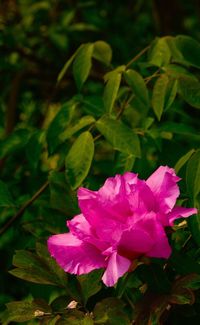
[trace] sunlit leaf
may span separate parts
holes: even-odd
[[[136,133],[122,122],[106,117],[102,117],[101,119],[97,121],[96,125],[98,129],[111,144],[113,148],[127,154],[132,155],[136,157],[140,157],[141,152],[140,151],[140,144],[139,139]]]
[[[133,70],[130,69],[123,73],[126,81],[131,88],[136,97],[138,97],[138,99],[142,101],[143,104],[148,106],[149,102],[149,98],[148,91],[143,78],[142,77],[139,73]]]
[[[107,65],[109,65],[111,61],[112,57],[112,50],[110,46],[110,45],[103,41],[96,41],[94,44],[94,46],[93,57],[97,60]]]
[[[105,88],[104,87],[103,99],[106,112],[108,112],[110,115],[112,112],[113,108],[119,89],[121,81],[121,73],[116,71],[116,72],[111,75],[107,81]]]
[[[171,56],[171,52],[166,39],[165,37],[161,38],[156,38],[156,39],[152,44],[148,53],[148,60],[150,64],[160,67],[167,65],[170,61]]]
[[[87,131],[81,134],[74,143],[71,148],[66,157],[65,163],[66,171],[66,175],[69,180],[71,185],[73,189],[77,188],[83,182],[87,175],[91,166],[92,160],[93,160],[94,150],[94,143],[92,135]]]
[[[178,82],[178,91],[180,95],[183,99],[185,101],[190,105],[196,108],[200,108],[200,83],[199,81],[194,79],[195,78],[187,77],[183,77],[185,78],[180,78]]]
[[[192,149],[184,155],[179,159],[174,167],[174,168],[177,174],[180,170],[187,162],[193,154],[195,151],[196,150]]]
[[[94,45],[90,43],[86,44],[84,44],[80,49],[75,57],[73,64],[73,73],[78,89],[80,90],[82,86],[87,79],[91,69],[92,65],[92,57]]]

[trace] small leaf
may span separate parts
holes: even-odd
[[[79,136],[72,146],[66,157],[65,165],[66,167],[66,173],[67,177],[69,180],[72,187],[72,189],[74,189],[81,185],[81,184],[88,174],[93,159],[94,151],[94,143],[92,135],[87,131],[86,131]]]
[[[102,284],[101,282],[102,272],[101,270],[97,270],[93,271],[88,274],[79,276],[78,278],[82,291],[83,300],[84,304],[86,304],[89,298],[94,295],[101,290]]]
[[[21,279],[35,283],[55,285],[63,287],[67,284],[67,278],[66,274],[57,264],[50,256],[46,259],[28,251],[22,250],[17,251],[13,258],[13,265],[18,267],[8,272],[11,274]],[[62,272],[62,277],[60,276]]]
[[[183,277],[178,278],[175,282],[174,287],[188,288],[194,290],[198,290],[200,287],[200,275],[193,273],[191,274],[189,274]]]
[[[135,132],[123,123],[119,121],[106,117],[103,117],[97,121],[96,125],[98,129],[111,144],[113,148],[127,154],[132,155],[136,157],[140,157],[141,153],[140,148],[140,144],[138,136],[134,133]]]
[[[178,85],[178,91],[180,95],[187,103],[193,107],[198,108],[200,108],[200,83],[198,80],[191,77],[186,77],[182,78],[179,78]]]
[[[77,86],[79,90],[83,87],[82,86],[87,79],[91,69],[92,65],[92,57],[94,45],[90,43],[83,45],[78,52],[73,63],[73,73],[75,80]]]
[[[167,75],[165,74],[163,74],[157,79],[153,89],[152,102],[153,109],[159,121],[161,117],[164,109],[166,95],[167,91],[167,87],[169,80]]]
[[[169,79],[169,81],[167,85],[166,93],[165,97],[164,110],[166,110],[170,108],[174,101],[177,93],[178,84],[177,80],[171,79]]]
[[[188,36],[182,35],[180,35],[175,38],[175,43],[178,50],[179,50],[183,57],[185,61],[187,61],[189,64],[190,65],[197,68],[200,68],[200,64],[199,60],[200,54],[200,43],[192,38]]]
[[[56,115],[55,117],[49,126],[46,137],[47,138],[48,150],[50,155],[52,155],[55,151],[59,144],[62,142],[60,138],[60,134],[64,131],[69,124],[73,115],[75,109],[77,105],[73,100],[71,100],[63,105],[60,110]]]
[[[82,312],[78,310],[70,310],[65,314],[67,315],[64,315],[57,321],[56,325],[93,325],[94,323],[90,315],[85,314]]]
[[[67,61],[64,66],[59,73],[57,79],[57,83],[58,83],[62,80],[68,69],[72,63],[78,53],[83,46],[82,44],[75,52]]]
[[[7,186],[4,182],[0,180],[0,207],[15,207],[16,205]]]
[[[68,139],[77,132],[86,127],[87,126],[88,126],[95,122],[95,119],[91,116],[85,115],[87,116],[83,116],[80,120],[79,119],[75,125],[70,127],[70,126],[62,133],[61,133],[59,137],[62,142]]]
[[[160,67],[167,65],[170,61],[171,56],[171,52],[166,39],[165,37],[161,38],[157,38],[152,44],[149,51],[148,56],[148,60],[150,64]]]
[[[176,172],[177,175],[180,170],[187,162],[194,153],[195,151],[196,150],[192,149],[191,150],[181,157],[176,164],[174,168]]]
[[[22,322],[26,322],[32,319],[36,319],[38,316],[42,316],[46,314],[47,313],[51,313],[51,309],[49,305],[43,300],[36,300],[31,302],[25,301],[14,301],[6,304],[7,310],[7,319],[3,320],[8,323],[13,322],[21,323]]]
[[[116,100],[120,85],[121,81],[121,73],[117,72],[114,72],[109,78],[106,84],[103,95],[103,99],[106,112],[107,112],[110,114],[111,114],[114,104]]]
[[[114,325],[118,324],[125,325],[131,325],[131,323],[126,314],[124,310],[124,306],[122,301],[119,299],[110,297],[102,300],[98,303],[96,305],[93,311],[94,315],[94,320],[95,324],[105,324]]]
[[[94,46],[93,57],[97,60],[104,63],[104,64],[109,65],[111,61],[112,57],[112,50],[110,46],[110,45],[103,41],[96,41],[94,44]]]
[[[182,305],[189,304],[193,304],[195,300],[194,293],[189,289],[185,288],[181,288],[178,290],[176,290],[177,292],[171,294],[169,298],[169,303],[174,304]]]
[[[133,91],[136,97],[138,97],[139,101],[140,99],[144,105],[148,106],[149,102],[149,98],[148,91],[143,78],[142,77],[139,73],[133,70],[130,69],[123,73],[126,81]]]

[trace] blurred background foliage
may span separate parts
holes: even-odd
[[[0,108],[0,214],[1,235],[0,242],[0,253],[1,267],[0,278],[1,288],[0,297],[1,311],[5,309],[5,304],[14,300],[42,298],[51,303],[55,298],[67,294],[64,288],[52,288],[51,284],[63,283],[65,275],[61,274],[62,281],[55,279],[55,266],[47,264],[45,273],[37,259],[39,255],[45,256],[43,244],[50,234],[66,231],[65,220],[78,212],[75,189],[82,184],[96,190],[107,177],[128,170],[133,170],[145,178],[161,163],[176,167],[182,177],[190,179],[187,184],[183,181],[182,188],[183,193],[182,202],[189,197],[190,204],[194,204],[199,194],[198,189],[190,198],[188,191],[196,185],[190,182],[197,177],[199,154],[198,148],[200,139],[199,126],[200,90],[195,103],[183,86],[179,92],[183,96],[175,99],[176,93],[172,84],[168,89],[172,108],[163,107],[165,113],[160,121],[161,113],[156,102],[147,112],[142,101],[126,103],[128,97],[126,81],[130,87],[127,75],[120,88],[116,105],[106,102],[121,121],[135,131],[141,142],[141,156],[139,150],[132,155],[129,147],[122,150],[123,143],[113,143],[103,126],[109,121],[102,120],[94,126],[95,120],[104,115],[102,95],[104,90],[103,78],[108,71],[120,66],[130,64],[148,81],[148,91],[153,102],[152,92],[155,87],[153,75],[160,77],[158,70],[163,66],[176,80],[177,74],[199,79],[199,49],[197,44],[196,58],[191,45],[184,57],[192,56],[192,64],[169,66],[169,61],[157,63],[160,59],[148,49],[148,54],[134,62],[130,62],[140,51],[148,47],[159,36],[186,34],[200,42],[200,0],[168,0],[102,1],[67,0],[0,0],[0,83],[1,87]],[[66,62],[82,43],[97,44],[98,39],[108,43],[112,49],[112,63],[110,63],[111,49],[107,47],[107,57],[94,58],[88,81],[86,72],[82,70],[83,76],[80,81],[80,69],[75,64],[57,81],[58,76]],[[86,153],[90,150],[87,146],[88,136],[83,130],[89,130],[95,140],[95,155],[90,173],[86,169],[78,182],[73,170],[74,158],[70,148],[79,135],[83,134]],[[33,252],[37,243],[37,257],[21,256],[19,252],[13,262],[14,266],[23,268],[23,257],[30,266],[29,271],[25,270],[18,277],[32,282],[25,282],[8,273],[12,268],[12,259],[16,250],[28,249]],[[194,237],[189,243],[188,254],[199,260],[199,226],[194,222],[191,226]],[[182,247],[190,234],[188,228],[184,231],[178,230],[173,239],[177,251]],[[68,279],[70,289],[68,295],[81,303],[74,279]],[[180,307],[178,311],[171,315],[174,324],[181,324],[187,312]],[[199,316],[195,308],[187,311],[194,324]],[[95,301],[113,294],[112,289],[106,289]],[[34,279],[33,274],[37,272],[44,275],[42,279]],[[165,54],[161,53],[161,60],[166,60],[166,52],[164,48]],[[69,160],[69,166],[64,167],[66,156]],[[99,291],[94,288],[93,292],[87,297]],[[99,135],[99,130],[108,141]],[[73,317],[82,318],[81,313]],[[83,151],[82,163],[86,158]],[[189,160],[188,166],[181,167]],[[84,324],[90,324],[87,318]],[[84,284],[79,280],[79,287]],[[178,160],[184,155],[183,161]],[[48,307],[42,306],[48,312]],[[127,107],[123,108],[125,102]]]

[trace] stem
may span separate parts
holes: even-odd
[[[141,56],[147,52],[150,47],[150,45],[149,45],[146,47],[141,51],[127,63],[126,68],[127,68],[133,63],[138,60]]]
[[[0,230],[0,235],[2,235],[13,223],[13,222],[21,216],[22,216],[26,208],[30,206],[45,190],[49,185],[49,183],[50,182],[46,181],[37,192],[33,195],[31,199],[30,199],[26,202],[25,203],[12,218],[8,220],[8,221]]]

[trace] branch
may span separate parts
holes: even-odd
[[[149,45],[146,47],[141,51],[133,58],[127,63],[126,68],[127,68],[133,63],[138,60],[141,56],[147,52],[150,47],[150,45]]]
[[[2,235],[15,221],[17,219],[22,216],[26,208],[30,206],[46,189],[49,185],[49,183],[47,180],[36,193],[24,204],[12,218],[8,220],[8,221],[0,230],[0,235]]]

